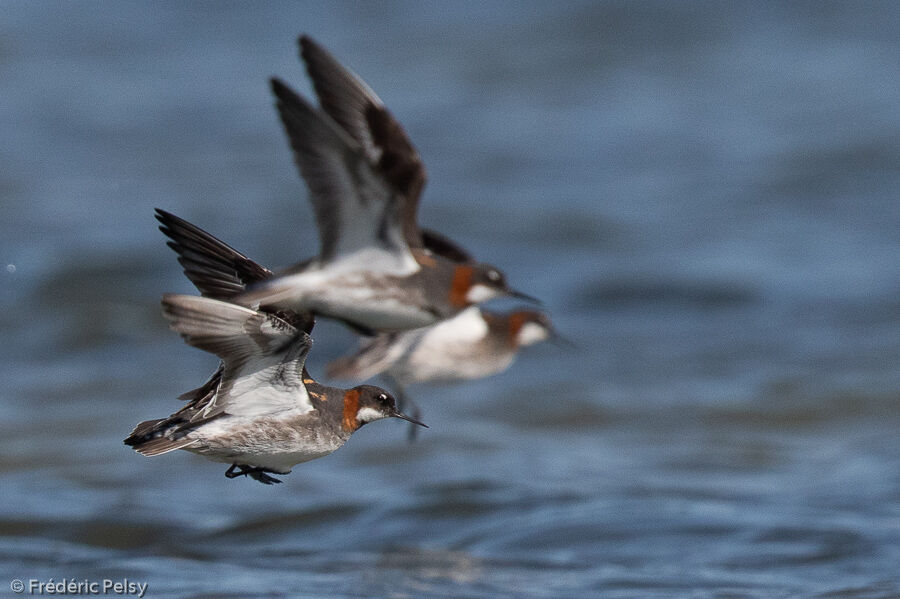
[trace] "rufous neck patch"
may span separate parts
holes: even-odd
[[[471,266],[463,265],[457,265],[455,269],[450,291],[449,298],[450,304],[457,308],[462,308],[468,306],[467,296],[470,288],[474,270]]]
[[[343,410],[342,427],[345,431],[352,432],[358,429],[360,425],[356,417],[358,412],[359,406],[360,392],[351,388],[344,394],[343,401]]]

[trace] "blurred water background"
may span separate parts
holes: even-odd
[[[124,579],[148,582],[147,597],[900,597],[900,3],[539,2],[235,3],[4,2],[0,30],[0,379],[0,594],[11,595],[9,579]],[[398,420],[367,426],[334,456],[299,466],[277,488],[223,477],[225,467],[182,452],[148,460],[120,443],[136,422],[173,412],[178,394],[206,380],[216,359],[186,346],[166,328],[157,303],[162,292],[193,292],[152,219],[154,206],[174,211],[271,267],[285,266],[318,250],[313,220],[266,85],[273,74],[310,93],[295,47],[300,32],[310,33],[368,81],[407,128],[431,174],[420,218],[506,270],[513,284],[544,299],[560,330],[578,345],[576,352],[535,346],[503,375],[461,386],[414,388],[430,428],[412,445]],[[310,363],[314,376],[354,342],[341,326],[320,322]]]

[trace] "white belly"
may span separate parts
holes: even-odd
[[[437,319],[431,312],[422,308],[425,304],[418,289],[413,288],[408,291],[391,287],[380,288],[369,284],[370,273],[355,273],[339,272],[332,275],[318,271],[312,271],[286,277],[279,283],[290,290],[290,297],[281,303],[296,309],[311,310],[321,315],[349,321],[380,331],[408,330],[433,324]]]
[[[305,426],[295,427],[288,421],[269,417],[252,419],[229,416],[209,422],[189,434],[199,443],[187,449],[214,461],[260,467],[282,473],[288,473],[294,465],[329,455],[342,446],[347,438],[326,427]]]

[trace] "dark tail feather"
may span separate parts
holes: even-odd
[[[125,444],[133,447],[135,451],[146,456],[154,456],[187,446],[195,441],[184,437],[173,440],[165,436],[165,432],[172,426],[171,419],[155,419],[142,422],[138,424],[129,436],[124,440]]]
[[[167,420],[166,418],[144,421],[138,424],[124,441],[125,445],[134,446],[145,441],[155,433],[162,432],[159,425]]]

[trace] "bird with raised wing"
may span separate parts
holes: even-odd
[[[320,236],[320,254],[262,282],[253,285],[233,299],[242,305],[306,310],[343,321],[363,331],[394,331],[422,327],[455,315],[467,307],[502,295],[533,299],[509,287],[501,270],[486,264],[449,258],[458,247],[440,234],[420,231],[416,219],[416,207],[426,176],[420,160],[401,127],[369,88],[305,36],[300,44],[323,109],[318,110],[278,79],[271,80],[278,110],[300,171],[309,189]]]
[[[162,299],[163,311],[171,326],[188,344],[216,355],[222,360],[220,366],[204,385],[183,395],[188,404],[167,418],[146,421],[138,424],[124,442],[143,455],[154,456],[181,448],[213,460],[231,464],[225,474],[230,478],[247,475],[265,484],[282,482],[270,474],[287,474],[297,464],[325,456],[340,448],[357,429],[369,422],[390,417],[401,418],[420,425],[424,424],[400,412],[393,397],[382,389],[368,385],[345,389],[324,386],[313,380],[305,370],[305,361],[312,343],[309,333],[276,315],[205,297],[166,294]]]

